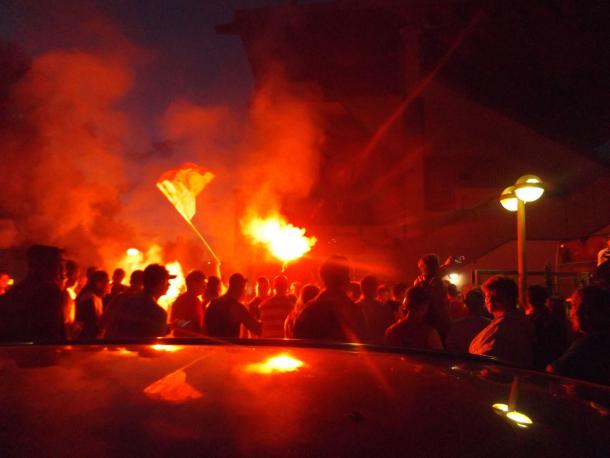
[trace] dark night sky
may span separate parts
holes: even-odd
[[[210,105],[229,105],[239,113],[247,103],[251,85],[251,75],[246,56],[239,37],[215,34],[214,25],[231,22],[236,9],[269,6],[288,3],[284,0],[131,0],[127,1],[113,0],[100,1],[86,0],[40,1],[26,0],[0,0],[0,39],[15,42],[32,56],[51,49],[77,49],[90,47],[91,37],[79,30],[79,25],[92,20],[102,20],[131,44],[146,52],[146,62],[138,70],[135,88],[131,91],[128,102],[130,110],[142,120],[155,113],[160,113],[175,97],[183,97],[195,102]]]

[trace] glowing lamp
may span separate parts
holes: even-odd
[[[524,175],[517,180],[514,187],[514,192],[517,197],[524,202],[533,202],[540,198],[544,192],[543,184],[541,179],[534,175]]]
[[[515,188],[512,186],[505,188],[500,197],[500,202],[503,207],[507,210],[512,212],[517,211],[518,205],[518,200],[515,194]]]

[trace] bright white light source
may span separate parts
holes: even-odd
[[[540,198],[544,192],[543,184],[541,179],[534,175],[524,175],[518,179],[515,185],[515,195],[521,200],[525,202],[532,202]]]
[[[450,273],[448,276],[449,281],[454,284],[458,284],[460,280],[460,275],[457,273]]]
[[[504,415],[510,420],[516,424],[517,427],[526,428],[533,424],[533,421],[526,415],[518,411],[514,410],[509,410],[508,404],[498,403],[492,405],[492,407],[499,413]]]
[[[137,256],[140,254],[140,250],[139,250],[136,248],[130,248],[126,250],[126,254],[129,256]]]
[[[492,406],[494,409],[499,410],[506,413],[507,411],[508,413],[508,405],[500,403],[497,403]]]
[[[517,211],[518,205],[518,200],[515,194],[513,185],[503,190],[500,197],[500,202],[503,207],[507,210],[512,212]]]
[[[529,417],[522,413],[517,411],[511,411],[506,413],[506,417],[508,418],[519,425],[530,425],[533,423],[531,419]]]

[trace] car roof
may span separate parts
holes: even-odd
[[[384,456],[388,455],[437,456],[493,456],[546,454],[609,455],[610,388],[504,366],[483,358],[461,358],[427,352],[386,351],[359,345],[311,345],[304,343],[239,341],[224,343],[160,340],[152,342],[75,345],[0,345],[0,411],[0,445],[8,456],[86,455],[91,456],[192,456]]]

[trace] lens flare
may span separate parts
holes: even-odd
[[[260,363],[254,363],[246,366],[245,370],[248,372],[252,372],[266,375],[276,373],[284,373],[297,371],[304,366],[304,362],[287,354],[281,354],[270,358]]]
[[[271,255],[285,263],[298,259],[310,251],[317,241],[316,237],[309,237],[305,235],[306,229],[296,227],[288,223],[281,215],[273,215],[266,218],[255,217],[249,220],[243,227],[244,233],[255,243],[265,246]]]

